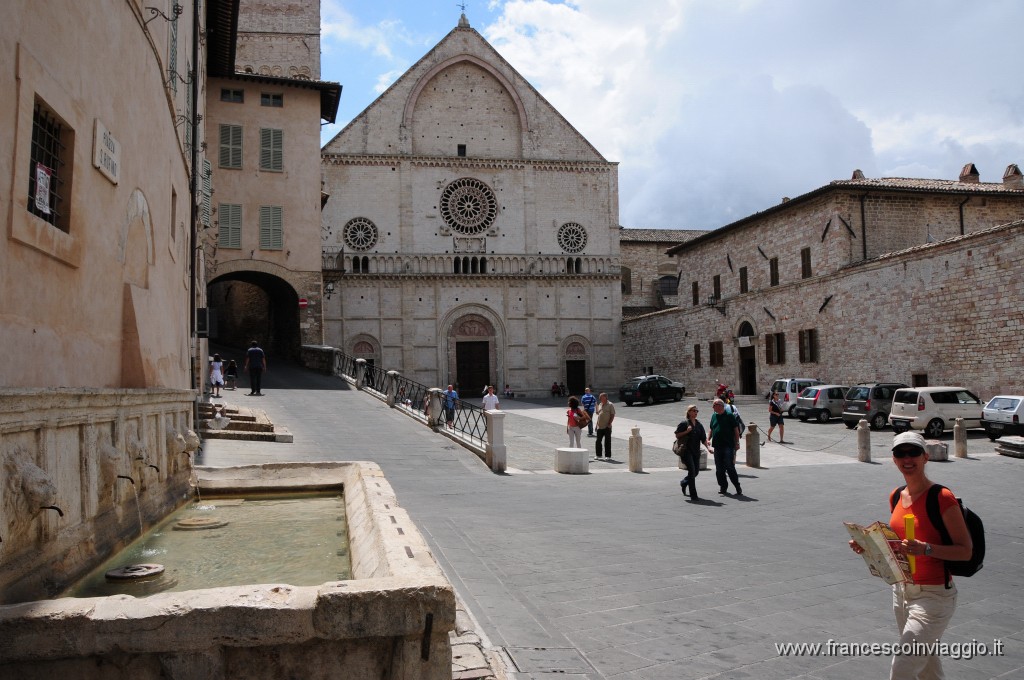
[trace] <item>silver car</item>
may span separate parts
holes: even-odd
[[[802,421],[806,421],[811,418],[816,418],[819,422],[826,423],[834,416],[841,415],[844,409],[845,396],[850,387],[841,385],[816,385],[805,388],[800,394],[795,407],[795,415]]]

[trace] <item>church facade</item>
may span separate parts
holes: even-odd
[[[323,192],[329,196],[323,210],[324,343],[430,386],[459,385],[465,396],[476,396],[485,384],[508,385],[517,393],[540,396],[557,380],[580,392],[585,384],[608,388],[617,384],[622,301],[620,278],[617,164],[608,161],[463,19],[450,33],[322,149]]]

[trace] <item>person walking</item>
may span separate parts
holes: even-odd
[[[615,406],[609,401],[606,393],[600,393],[596,410],[597,425],[596,426],[596,458],[601,459],[603,449],[605,458],[611,461],[611,440],[612,426],[615,416]]]
[[[447,428],[454,428],[455,414],[456,405],[459,398],[458,392],[454,388],[452,384],[448,384],[446,392],[443,392],[444,398],[444,411]]]
[[[768,407],[770,426],[767,432],[767,441],[772,442],[772,434],[776,426],[779,428],[779,434],[778,443],[791,443],[784,441],[784,420],[782,406],[777,391],[772,391]]]
[[[586,412],[589,418],[587,425],[588,429],[588,437],[594,437],[594,427],[593,420],[597,401],[596,397],[592,394],[591,388],[586,387],[585,392],[581,399],[581,405]]]
[[[244,368],[249,374],[250,378],[250,391],[249,396],[262,396],[261,389],[262,375],[267,369],[267,365],[265,352],[260,348],[257,341],[253,340],[246,354],[246,358]]]
[[[711,447],[705,428],[697,419],[698,409],[694,403],[687,407],[685,414],[685,420],[679,423],[675,432],[676,439],[682,441],[682,451],[680,457],[687,471],[686,476],[680,481],[681,491],[686,496],[688,486],[691,501],[699,501],[695,481],[700,469],[700,448],[702,444],[711,454]]]
[[[937,502],[941,517],[952,544],[944,545],[938,528],[932,524],[927,505],[933,484],[926,474],[928,459],[923,436],[916,432],[904,432],[894,437],[892,449],[893,462],[907,483],[890,493],[890,527],[902,539],[897,549],[909,556],[914,556],[916,564],[912,577],[914,582],[893,584],[893,607],[902,648],[913,649],[913,643],[933,643],[939,641],[954,614],[957,598],[957,590],[945,568],[944,560],[965,561],[972,558],[973,542],[955,495],[945,487],[938,489]],[[944,679],[940,658],[937,654],[894,654],[889,679]],[[907,539],[906,519],[913,516],[914,539]],[[849,546],[859,555],[864,549],[852,539]]]
[[[714,414],[710,422],[712,447],[716,470],[716,475],[721,495],[726,495],[728,491],[727,475],[732,482],[735,488],[736,495],[743,495],[735,465],[736,454],[740,445],[740,430],[736,417],[725,409],[725,403],[722,399],[716,398],[713,403]]]
[[[223,374],[224,368],[223,362],[219,354],[215,353],[210,363],[210,378],[212,397],[217,398],[221,397],[221,389],[224,384],[224,378]]]
[[[585,412],[580,406],[580,402],[574,395],[568,398],[568,409],[566,413],[567,419],[567,432],[569,436],[569,447],[581,448],[581,426],[587,421],[588,417]]]
[[[495,394],[493,386],[488,386],[482,402],[484,410],[500,410],[500,406],[498,396]]]

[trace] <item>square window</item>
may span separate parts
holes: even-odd
[[[240,89],[222,88],[219,101],[231,103],[244,103],[244,90]]]
[[[278,108],[283,107],[283,94],[279,93],[261,93],[261,106],[272,107]]]
[[[785,364],[785,337],[784,333],[777,333],[773,334],[765,334],[766,363],[770,365],[781,364]]]
[[[461,157],[465,157],[467,154],[467,146],[464,144],[457,144],[457,156]]]
[[[818,338],[817,329],[806,329],[799,331],[799,361],[802,363],[818,363],[819,359]]]

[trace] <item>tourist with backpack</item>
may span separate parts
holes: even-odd
[[[893,586],[893,608],[902,643],[908,651],[915,642],[929,644],[938,641],[950,622],[956,606],[957,593],[950,571],[951,567],[976,557],[971,532],[957,498],[947,488],[935,484],[927,477],[925,469],[928,461],[924,438],[920,433],[909,431],[895,436],[892,449],[893,461],[907,483],[890,493],[890,527],[902,540],[899,549],[914,560],[913,583],[898,583]],[[890,679],[943,678],[940,658],[937,654],[908,653],[893,655]],[[907,539],[908,516],[912,516],[913,538]],[[859,555],[864,550],[852,540],[851,547]]]

